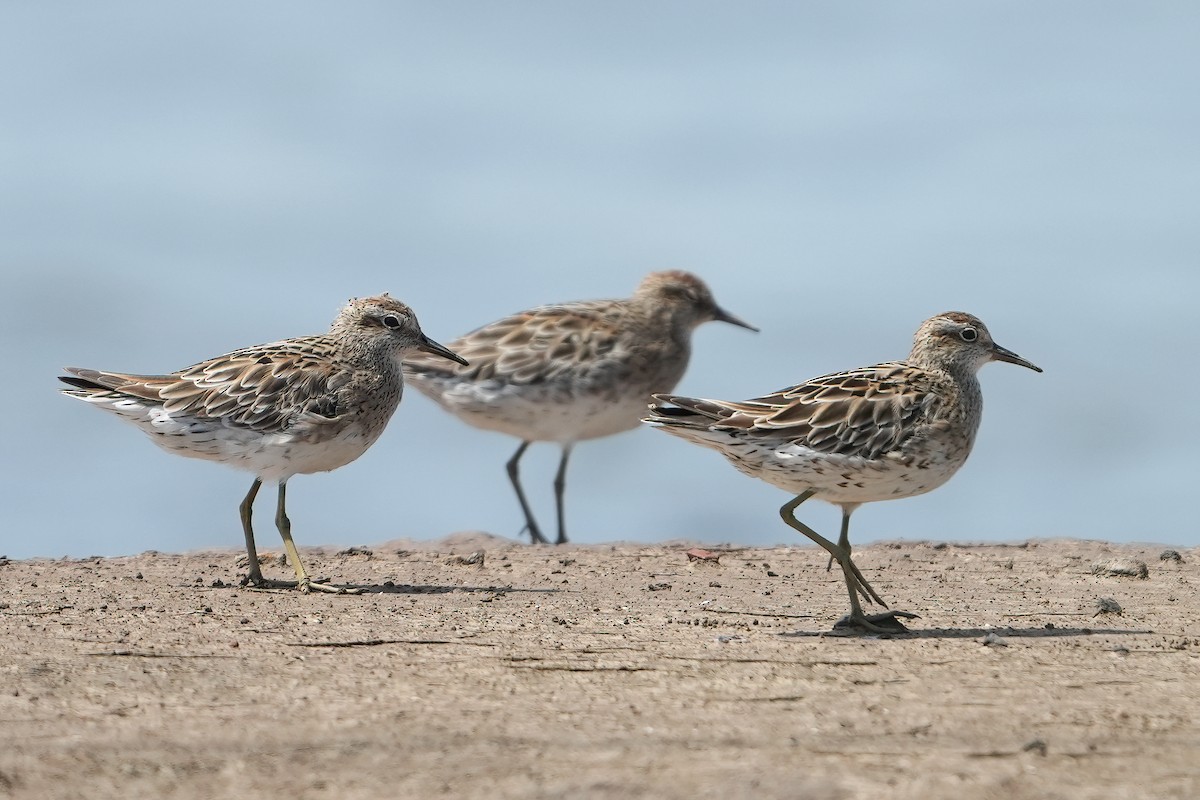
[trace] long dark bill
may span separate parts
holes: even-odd
[[[418,350],[445,358],[456,362],[465,366],[469,365],[466,360],[446,347],[424,335],[422,343],[417,346]]]
[[[759,332],[758,328],[748,323],[736,316],[726,311],[718,306],[714,310],[713,316],[714,320],[724,322],[751,330],[755,332]]]
[[[1032,363],[1013,352],[997,344],[993,344],[992,351],[992,356],[993,360],[1001,361],[1025,367],[1039,373],[1044,371]]]

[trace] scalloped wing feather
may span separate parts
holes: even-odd
[[[935,412],[942,401],[922,371],[901,362],[892,362],[871,367],[823,376],[753,400],[738,402],[663,396],[661,399],[708,418],[707,427],[741,432],[756,437],[777,439],[825,453],[851,455],[874,459],[899,448],[921,420]]]
[[[496,379],[507,384],[522,385],[551,380],[584,364],[591,366],[622,347],[622,329],[610,319],[614,301],[591,301],[538,308],[510,316],[480,328],[452,342],[449,346],[467,360],[471,366],[461,367],[442,360],[417,357],[406,360],[406,367],[419,374],[454,375],[460,379],[480,382]]]
[[[225,425],[250,429],[260,433],[281,433],[290,431],[305,418],[311,425],[339,417],[335,392],[350,379],[350,374],[330,358],[329,348],[319,339],[298,339],[247,348],[199,363],[173,374],[149,376],[80,369],[76,375],[111,391],[160,403],[169,414],[221,421]]]

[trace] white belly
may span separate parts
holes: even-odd
[[[472,384],[459,384],[448,388],[440,394],[427,393],[447,410],[469,424],[482,429],[498,431],[524,440],[568,443],[610,435],[637,428],[650,400],[649,394],[627,393],[617,396],[613,393],[568,393],[564,390],[542,386],[500,387]]]

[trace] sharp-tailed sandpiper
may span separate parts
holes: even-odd
[[[858,597],[887,607],[852,561],[848,530],[851,513],[864,503],[919,495],[941,486],[964,464],[972,448],[981,419],[982,395],[976,372],[989,361],[1003,361],[1041,372],[1035,365],[995,343],[981,320],[967,313],[949,312],[926,320],[916,332],[913,347],[907,359],[828,375],[741,403],[658,394],[645,421],[677,436],[723,453],[738,470],[797,495],[779,510],[786,523],[824,548],[842,567],[852,608],[844,625],[865,630],[903,630],[894,613],[865,616]],[[841,533],[836,544],[794,518],[795,508],[813,496],[842,508]]]
[[[703,281],[688,272],[671,270],[648,274],[629,299],[587,301],[544,306],[508,316],[463,336],[449,345],[470,361],[470,366],[461,368],[424,357],[407,359],[404,366],[413,385],[448,411],[474,427],[506,433],[522,441],[506,466],[533,542],[546,542],[528,503],[519,478],[519,461],[532,441],[557,442],[563,450],[554,484],[558,527],[556,543],[566,542],[563,498],[568,460],[574,443],[636,428],[652,393],[670,391],[683,376],[690,356],[692,331],[702,323],[714,320],[758,330],[720,307]]]
[[[358,458],[377,440],[401,400],[403,381],[400,359],[414,352],[424,352],[465,365],[463,358],[424,335],[411,308],[388,295],[351,300],[340,312],[328,332],[240,349],[165,375],[137,375],[70,367],[60,380],[73,387],[62,392],[98,406],[140,427],[160,447],[181,455],[215,461],[253,473],[255,478],[239,509],[249,561],[248,583],[256,586],[293,585],[263,580],[255,546],[250,510],[263,481],[275,482],[279,488],[275,521],[301,590],[344,591],[309,579],[294,544],[285,507],[286,483],[294,475],[334,470]]]

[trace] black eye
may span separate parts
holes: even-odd
[[[976,329],[968,327],[963,329],[960,334],[962,339],[967,342],[972,342],[977,340],[978,336]]]
[[[401,321],[397,316],[389,314],[383,317],[382,321],[385,326],[391,329],[397,329],[401,327]]]

